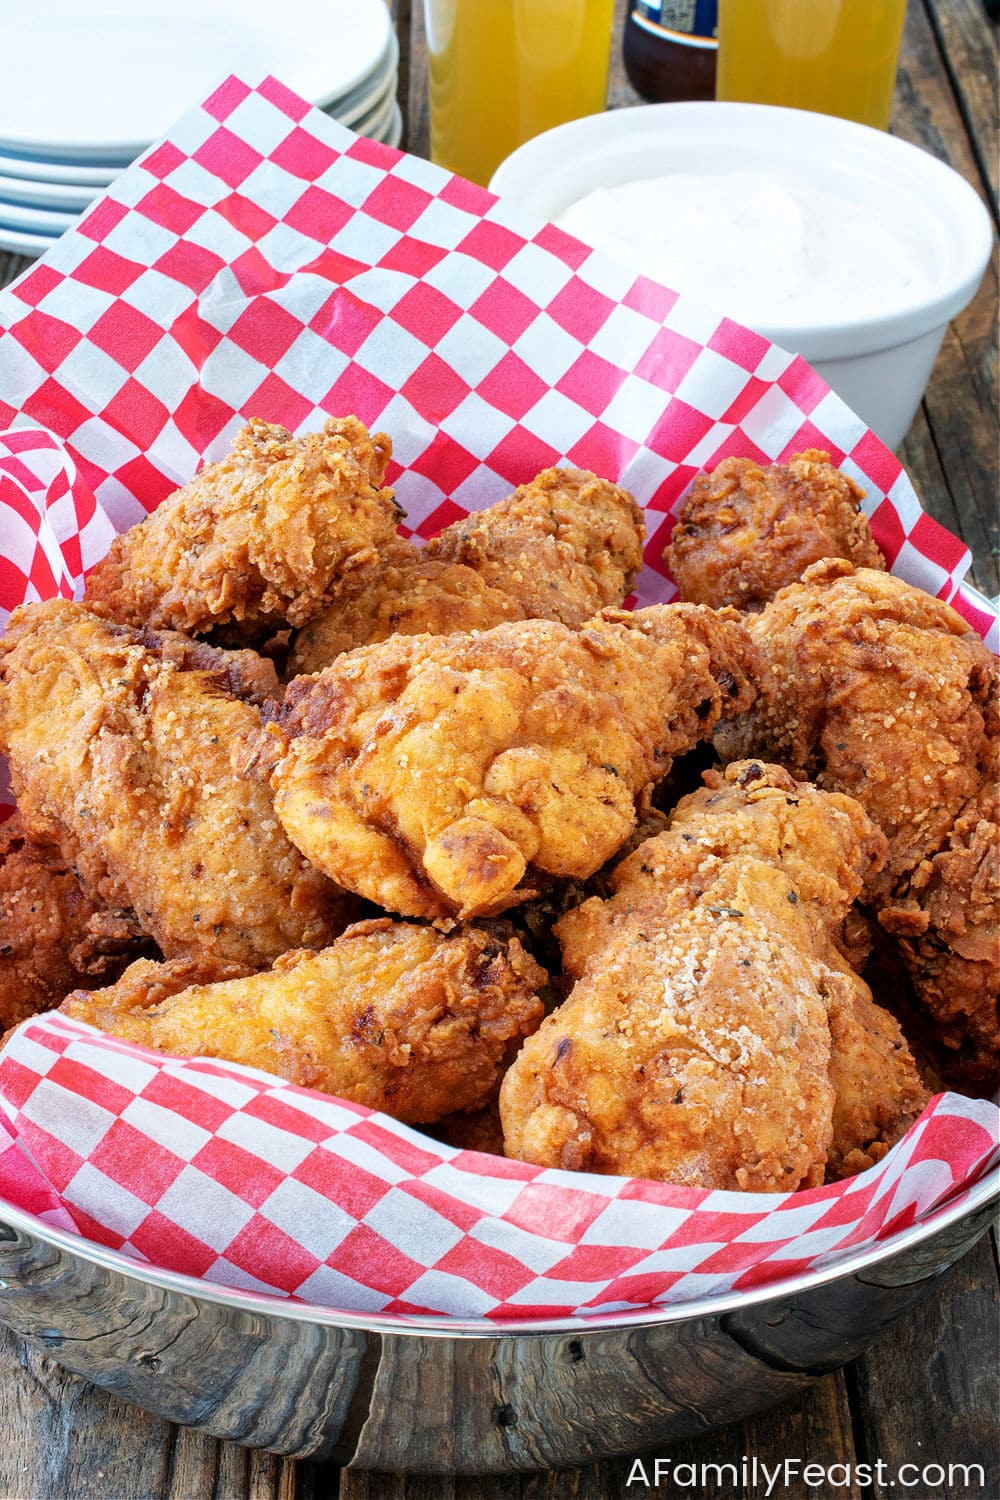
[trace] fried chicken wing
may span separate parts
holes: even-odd
[[[397,913],[439,920],[497,913],[533,895],[535,872],[585,879],[624,843],[636,822],[636,805],[677,754],[708,734],[721,715],[750,700],[753,657],[739,622],[693,606],[660,606],[633,613],[607,610],[577,633],[556,622],[526,621],[503,625],[475,636],[399,637],[345,654],[319,676],[294,680],[261,741],[260,767],[271,774],[276,810],[289,836],[310,860],[340,884]]]
[[[858,1171],[863,1151],[873,1161],[907,1128],[926,1100],[897,1027],[878,1007],[833,943],[868,870],[884,855],[884,841],[856,803],[792,781],[781,769],[747,761],[681,802],[669,828],[641,845],[613,873],[609,900],[591,899],[556,925],[567,968],[577,981],[568,999],[525,1044],[500,1088],[506,1155],[544,1165],[640,1175],[710,1188],[785,1191],[822,1182],[828,1164]]]
[[[104,909],[85,892],[78,877],[55,846],[33,843],[25,833],[21,818],[16,814],[0,827],[0,1034],[30,1016],[59,1002],[70,990],[96,975],[111,981],[147,944],[132,911]]]
[[[226,669],[188,670],[144,645],[137,633],[97,616],[81,604],[59,599],[17,610],[0,645],[0,745],[10,756],[13,785],[25,826],[35,840],[55,844],[79,876],[88,895],[102,906],[133,910],[141,927],[170,959],[203,952],[258,968],[291,947],[328,941],[347,921],[342,895],[288,842],[274,814],[270,790],[234,767],[261,729],[260,709],[228,693]],[[239,652],[234,671],[246,676],[245,655]]]
[[[621,605],[642,562],[643,522],[641,512],[629,493],[589,472],[570,469],[548,469],[502,501],[453,524],[421,549],[399,539],[373,566],[357,573],[327,611],[302,631],[294,643],[290,666],[295,674],[319,671],[346,649],[386,639],[390,634],[445,634],[490,628],[506,621],[527,618],[551,619],[578,628],[604,607]]]
[[[173,966],[136,962],[111,989],[70,995],[61,1008],[66,1014],[139,1044],[170,1053],[217,1057],[268,1071],[299,1085],[339,1095],[411,1123],[430,1123],[455,1110],[474,1109],[487,1099],[515,1046],[538,1024],[543,1010],[535,992],[546,976],[513,938],[506,944],[470,927],[445,936],[428,927],[379,919],[355,924],[324,950],[287,952],[269,971],[209,984],[197,982],[186,959]]]
[[[230,455],[206,467],[187,485],[165,499],[150,516],[115,540],[106,558],[94,568],[87,579],[87,600],[103,604],[120,623],[201,633],[233,623],[244,640],[287,624],[298,626],[323,611],[342,577],[373,560],[394,535],[400,514],[391,489],[382,485],[392,445],[384,434],[370,435],[360,420],[329,418],[323,430],[297,439],[284,429],[253,418],[237,435]]]
[[[684,600],[715,606],[732,605],[742,610],[758,610],[784,586],[799,580],[808,566],[826,557],[845,558],[861,567],[885,568],[884,558],[872,537],[861,505],[863,491],[830,463],[828,453],[808,449],[785,462],[762,467],[749,458],[729,457],[709,473],[698,476],[681,504],[664,560]]]
[[[919,999],[937,1023],[941,1040],[954,1053],[953,1074],[979,1087],[992,1087],[1000,1073],[1000,921],[997,856],[997,662],[967,624],[945,604],[887,574],[832,560],[808,569],[802,584],[788,587],[747,624],[765,660],[759,700],[745,717],[719,731],[716,743],[726,759],[755,753],[779,760],[795,773],[856,797],[890,840],[887,863],[868,883],[862,899],[884,928],[898,938]]]

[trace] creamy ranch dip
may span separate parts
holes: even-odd
[[[875,221],[870,209],[790,175],[757,173],[702,175],[679,173],[638,180],[592,192],[566,208],[555,222],[587,243],[673,289],[719,305],[728,314],[753,327],[839,322],[896,311],[933,284],[926,248],[890,223]]]

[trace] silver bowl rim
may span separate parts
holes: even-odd
[[[858,1248],[814,1270],[739,1291],[718,1292],[684,1302],[646,1305],[592,1314],[581,1313],[563,1317],[514,1319],[462,1318],[446,1314],[391,1314],[334,1308],[270,1294],[250,1292],[154,1266],[51,1225],[0,1196],[0,1221],[76,1258],[148,1285],[272,1320],[285,1320],[386,1335],[493,1340],[517,1336],[572,1333],[581,1336],[600,1330],[644,1327],[715,1316],[801,1293],[870,1268],[916,1246],[1000,1198],[1000,1164],[961,1193],[886,1240]],[[0,1318],[3,1322],[3,1303],[0,1299]]]

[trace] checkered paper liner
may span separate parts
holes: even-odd
[[[772,461],[807,446],[822,447],[865,488],[873,529],[895,572],[952,603],[989,639],[997,623],[962,586],[969,552],[922,511],[897,461],[804,363],[718,313],[615,265],[560,231],[425,162],[354,136],[269,79],[254,87],[232,78],[129,170],[60,242],[0,298],[0,458],[0,611],[26,600],[76,592],[111,540],[227,446],[251,414],[304,431],[350,411],[394,438],[391,478],[418,539],[501,497],[547,464],[569,461],[621,481],[644,506],[649,539],[637,602],[668,600],[674,591],[660,561],[676,503],[695,474],[733,452]],[[996,1157],[997,1111],[989,1104],[942,1095],[880,1166],[846,1183],[798,1194],[764,1197],[546,1170],[445,1147],[386,1117],[231,1064],[160,1057],[52,1014],[23,1024],[0,1058],[0,1195],[58,1225],[134,1256],[209,1279],[357,1310],[526,1318],[638,1306],[781,1279],[889,1235],[976,1182]]]
[[[84,1024],[53,1014],[19,1028],[0,1063],[0,1150],[0,1194],[56,1225],[155,1264],[232,1286],[360,1311],[510,1319],[608,1312],[762,1285],[833,1263],[858,1246],[886,1238],[977,1181],[997,1157],[995,1106],[953,1095],[940,1096],[881,1165],[847,1182],[799,1193],[771,1195],[689,1189],[637,1179],[549,1170],[441,1145],[380,1113],[288,1084],[260,1071],[210,1061],[176,1059],[108,1038]]]

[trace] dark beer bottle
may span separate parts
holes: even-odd
[[[647,99],[657,101],[713,99],[715,95],[717,0],[632,0],[625,24],[623,49],[626,72],[634,88]]]

